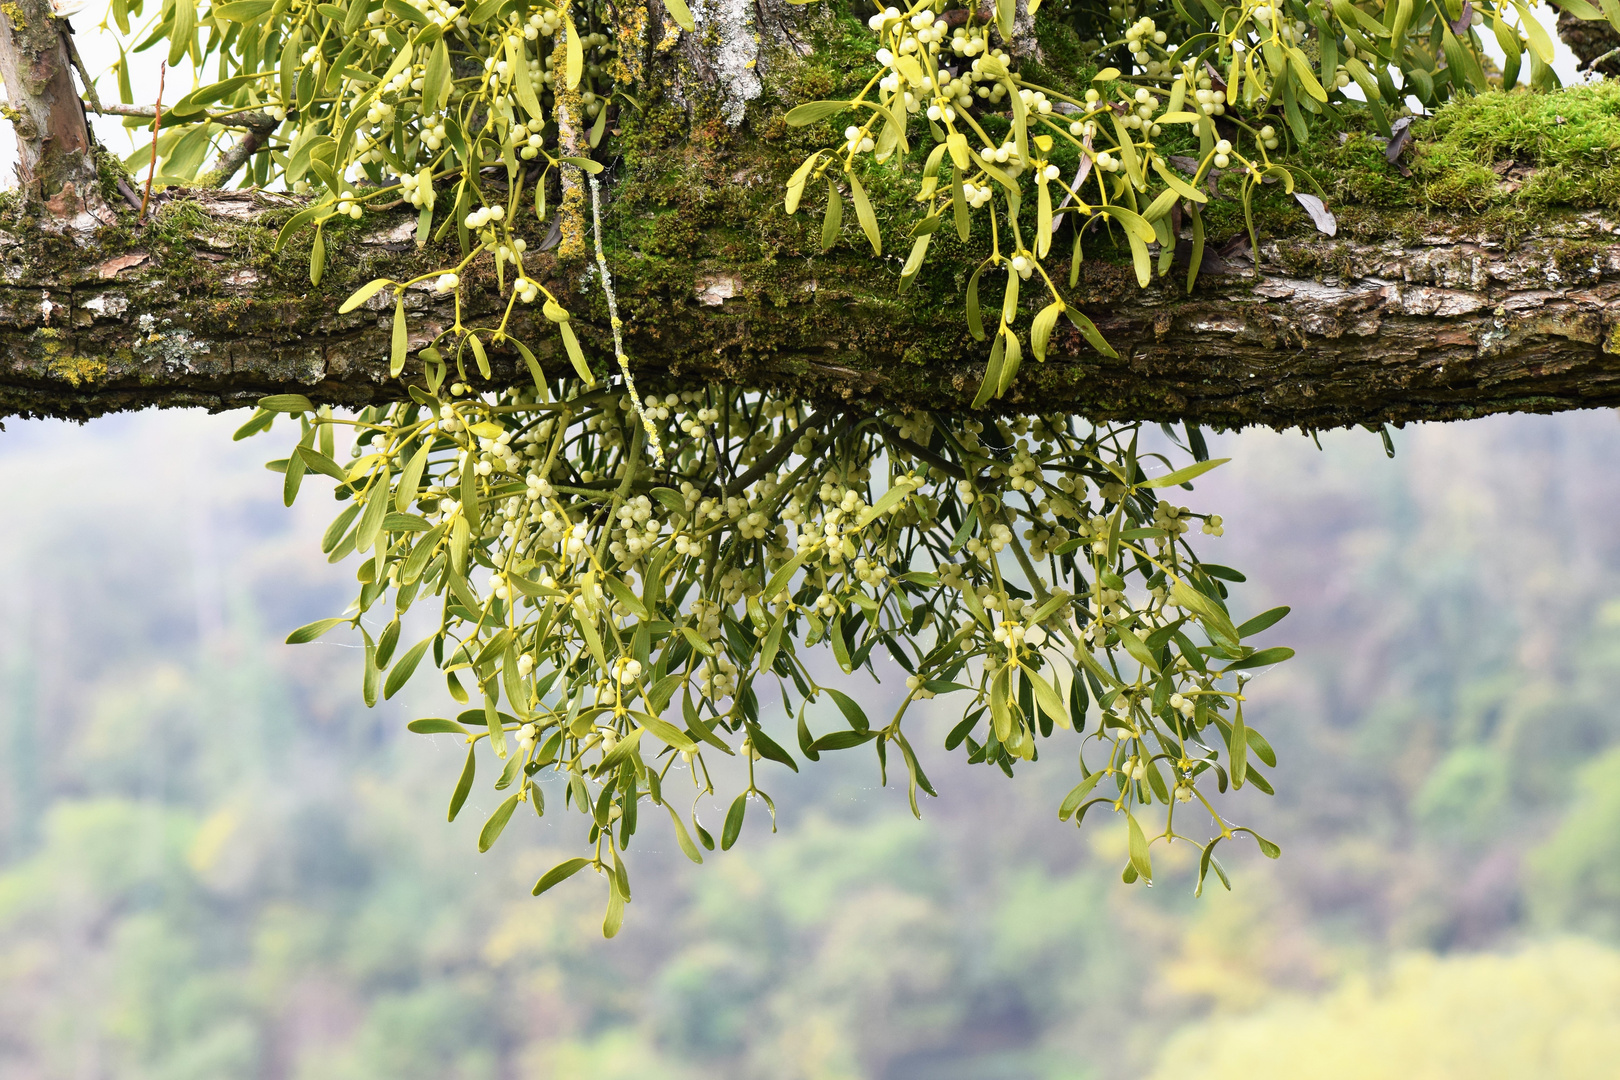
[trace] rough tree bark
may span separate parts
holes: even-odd
[[[1246,248],[1211,255],[1192,294],[1169,282],[1140,290],[1126,264],[1088,261],[1074,295],[1121,355],[1106,360],[1063,323],[1044,366],[1028,359],[1002,408],[1078,412],[1094,417],[1323,428],[1620,404],[1620,216],[1599,212],[1549,213],[1506,239],[1499,218],[1362,211],[1342,219],[1339,237],[1276,228],[1261,242],[1257,269]],[[396,398],[401,386],[386,377],[393,303],[384,293],[348,316],[336,313],[345,294],[372,277],[410,278],[439,264],[410,240],[415,219],[398,210],[328,233],[328,278],[309,286],[307,241],[272,257],[272,237],[298,201],[277,194],[174,192],[143,229],[126,214],[87,243],[61,235],[48,214],[22,212],[0,235],[0,413],[85,418],[125,409],[171,406],[238,407],[268,393],[301,392],[318,402],[355,406]],[[909,295],[897,297],[898,263],[848,246],[812,258],[817,224],[781,214],[780,185],[804,153],[745,133],[781,125],[758,101],[768,57],[714,46],[714,34],[669,55],[703,77],[683,85],[705,103],[675,102],[745,126],[624,160],[617,173],[606,233],[630,354],[643,380],[719,378],[783,388],[853,410],[880,407],[966,409],[978,385],[985,347],[967,336],[961,309],[962,259],[940,258]],[[574,310],[581,334],[608,357],[604,299],[579,264],[539,255],[540,273]],[[43,200],[84,182],[62,159],[71,137],[39,138],[33,174]],[[453,322],[447,299],[418,288],[406,300],[413,349]],[[524,309],[511,325],[553,371],[567,369],[549,323]],[[500,315],[492,269],[474,269],[463,292],[467,320]],[[721,46],[749,28],[754,7],[715,0],[697,10],[721,21]],[[55,130],[66,108],[59,87],[35,130]],[[667,196],[670,176],[707,200],[700,205]],[[496,381],[528,377],[497,353]],[[791,42],[791,34],[772,29],[763,39]]]
[[[10,0],[0,11],[0,76],[8,91],[8,102],[3,111],[16,133],[19,153],[18,180],[20,187],[49,210],[42,228],[66,228],[87,235],[115,221],[103,198],[86,115],[74,83],[67,23],[52,17],[51,0]]]

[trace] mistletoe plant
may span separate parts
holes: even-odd
[[[341,418],[295,394],[266,398],[238,438],[294,415],[298,441],[278,468],[290,504],[311,471],[332,477],[344,508],[322,541],[333,563],[358,554],[359,597],[347,613],[296,630],[294,643],[351,625],[363,638],[365,702],[393,697],[431,658],[460,714],[413,721],[413,731],[463,736],[468,754],[448,808],[455,819],[482,772],[505,797],[479,835],[487,851],[523,802],[544,814],[543,779],[555,779],[552,812],[579,813],[586,851],[541,876],[536,894],[589,866],[606,880],[610,936],[632,894],[623,856],[647,811],[663,817],[690,859],[735,843],[756,798],[774,820],[766,769],[869,745],[883,774],[903,771],[911,802],[934,791],[912,746],[922,736],[1008,774],[1069,737],[1079,781],[1057,809],[1077,822],[1099,804],[1121,817],[1129,842],[1125,881],[1151,880],[1153,846],[1181,840],[1200,845],[1199,890],[1222,842],[1240,833],[1211,799],[1248,783],[1269,794],[1273,750],[1244,719],[1245,679],[1292,652],[1250,644],[1286,607],[1236,624],[1226,602],[1238,572],[1200,560],[1186,533],[1222,534],[1221,518],[1163,499],[1213,467],[1197,427],[1153,444],[1191,457],[1184,464],[1146,446],[1139,425],[981,412],[1014,383],[1024,345],[1042,360],[1057,320],[1067,316],[1100,353],[1110,346],[1069,298],[1051,261],[1064,243],[1074,289],[1087,236],[1119,227],[1143,285],[1167,273],[1184,226],[1191,234],[1190,288],[1202,256],[1202,206],[1221,193],[1250,203],[1256,184],[1298,180],[1283,154],[1323,120],[1355,110],[1384,132],[1412,97],[1425,106],[1486,87],[1485,27],[1505,53],[1508,84],[1528,54],[1534,87],[1551,86],[1551,41],[1520,0],[1182,1],[1154,10],[1076,2],[1056,13],[1084,42],[1091,88],[1073,94],[1023,77],[1039,1],[960,7],[943,0],[861,11],[873,43],[871,76],[853,98],[797,104],[786,119],[801,126],[855,118],[787,180],[787,212],[825,183],[824,247],[840,241],[845,190],[875,254],[884,241],[862,179],[883,171],[913,183],[918,216],[899,287],[913,284],[939,228],[989,238],[989,252],[967,281],[966,323],[991,350],[971,411],[831,413],[787,394],[715,384],[634,387],[601,241],[596,149],[621,102],[634,108],[649,65],[697,25],[685,3],[590,0],[245,0],[114,1],[109,16],[127,40],[218,74],[164,111],[155,149],[162,183],[185,183],[234,131],[272,132],[239,161],[248,182],[308,196],[277,242],[313,229],[310,280],[322,279],[327,225],[405,203],[418,212],[418,245],[455,237],[460,256],[407,281],[373,280],[342,306],[394,299],[392,375],[402,377],[413,350],[403,297],[414,287],[454,296],[456,318],[415,355],[422,370],[395,405]],[[609,299],[617,386],[604,385],[518,230],[531,214],[556,228],[557,260],[587,269],[587,186],[596,218],[595,279]],[[894,663],[906,678],[893,716],[870,716],[845,679]],[[561,339],[573,373],[545,372],[513,313],[536,302]],[[741,758],[748,778],[713,831],[700,820],[716,754]],[[462,321],[463,276],[474,263],[492,265],[505,308],[488,324]],[[502,388],[491,383],[490,349],[518,353],[533,380]],[[986,274],[1005,275],[999,317],[987,325],[979,298]],[[765,730],[775,697],[796,729],[795,753]],[[962,702],[948,728],[918,732],[938,715],[935,695]],[[353,433],[350,460],[339,463],[338,428]],[[1582,0],[1560,0],[1576,16],[1601,17]],[[131,102],[127,57],[118,67],[122,97]]]

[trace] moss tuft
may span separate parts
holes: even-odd
[[[1308,169],[1339,201],[1391,209],[1405,207],[1486,212],[1494,207],[1528,210],[1564,207],[1586,210],[1620,203],[1620,84],[1605,82],[1543,94],[1523,88],[1457,99],[1412,126],[1412,144],[1402,162],[1412,174],[1406,177],[1385,159],[1383,141],[1362,129],[1343,132],[1336,146],[1330,138],[1302,150],[1294,160]]]

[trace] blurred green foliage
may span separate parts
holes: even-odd
[[[413,701],[359,708],[350,649],[278,646],[287,629],[333,607],[342,589],[309,543],[327,514],[314,504],[285,511],[256,454],[222,439],[230,418],[141,415],[80,429],[14,422],[0,445],[0,484],[11,512],[0,532],[0,1076],[25,1080],[503,1080],[508,1077],[1066,1080],[1160,1076],[1383,1076],[1387,1060],[1440,1080],[1508,1075],[1583,1078],[1612,1058],[1617,952],[1607,944],[1544,934],[1620,935],[1618,721],[1608,703],[1620,652],[1620,537],[1604,464],[1620,452],[1620,425],[1604,413],[1405,431],[1392,464],[1372,436],[1252,436],[1211,492],[1245,528],[1214,542],[1224,562],[1254,567],[1255,610],[1288,598],[1301,659],[1267,677],[1262,715],[1301,782],[1244,810],[1291,849],[1280,864],[1246,859],[1234,891],[1191,901],[1192,853],[1166,860],[1153,891],[1118,889],[1119,837],[1075,833],[1051,812],[1073,762],[1037,762],[1026,784],[951,766],[939,746],[950,723],[930,717],[924,764],[951,789],[922,823],[865,762],[836,763],[783,789],[781,836],[757,835],[694,874],[674,845],[647,844],[635,918],[612,944],[599,940],[596,897],[523,890],[567,845],[546,821],[515,817],[502,859],[477,856],[478,813],[445,827],[441,776],[460,752],[451,738],[406,736]],[[1564,1049],[1530,1068],[1513,1055],[1534,1041]]]

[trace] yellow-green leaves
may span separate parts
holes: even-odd
[[[1139,190],[1145,190],[1146,184],[1132,138],[1131,129],[1127,128],[1119,114],[1110,112],[1110,118],[1118,140],[1119,157],[1132,184]]]
[[[1547,31],[1531,13],[1523,0],[1514,0],[1514,6],[1520,16],[1521,24],[1527,36],[1532,51],[1545,65],[1552,65],[1555,55],[1555,48]],[[1620,31],[1620,0],[1600,0],[1603,12],[1612,26]]]
[[[566,352],[577,375],[590,386],[594,387],[596,379],[584,355],[579,342],[568,320],[565,319],[557,322],[558,329],[563,340]]]
[[[401,294],[396,300],[391,340],[390,376],[397,379],[402,372],[407,358],[408,348],[408,334],[403,295]]]
[[[602,164],[592,159],[583,157],[565,156],[558,159],[560,163],[571,165],[591,175],[599,174],[605,169]]]
[[[727,813],[722,832],[721,845],[721,850],[728,850],[734,845],[740,834],[746,812],[747,792],[737,796]]]
[[[800,767],[761,721],[758,687],[776,673],[791,696],[819,649],[852,675],[870,669],[875,645],[907,667],[906,707],[874,726],[858,698],[832,688],[800,688],[798,748],[811,762],[836,749],[875,754],[882,775],[903,760],[909,800],[933,790],[902,729],[908,707],[928,695],[967,691],[968,712],[946,741],[979,762],[1010,770],[1050,750],[1086,717],[1093,687],[1108,761],[1082,764],[1082,781],[1057,809],[1070,821],[1102,801],[1135,819],[1140,834],[1129,874],[1145,877],[1149,810],[1183,796],[1184,775],[1231,778],[1230,755],[1230,703],[1220,682],[1288,653],[1243,648],[1215,594],[1241,576],[1163,544],[1167,531],[1144,491],[1201,475],[1205,462],[1149,480],[1124,434],[1098,434],[1079,455],[1031,437],[1015,471],[964,448],[970,430],[946,415],[891,414],[852,429],[841,469],[870,467],[893,449],[926,447],[931,467],[832,487],[816,453],[822,419],[722,385],[673,403],[660,436],[672,442],[712,423],[722,435],[694,439],[691,464],[673,456],[657,470],[626,441],[642,420],[616,390],[591,396],[580,383],[541,382],[536,393],[413,390],[410,402],[362,416],[363,451],[345,470],[313,446],[331,429],[325,413],[297,424],[299,444],[280,467],[338,474],[350,503],[321,544],[337,559],[361,550],[359,614],[307,626],[293,640],[309,640],[345,621],[360,630],[366,656],[362,697],[395,698],[431,654],[453,697],[471,706],[457,720],[423,719],[410,728],[469,741],[448,814],[462,811],[477,775],[475,746],[485,738],[504,766],[492,780],[500,801],[480,831],[480,848],[491,847],[525,797],[539,800],[541,770],[554,769],[566,805],[585,814],[597,857],[564,864],[540,883],[541,891],[590,864],[610,876],[606,932],[621,926],[630,894],[622,854],[649,802],[670,808],[674,843],[690,858],[736,845],[754,797],[770,808],[762,762]],[[996,549],[1043,520],[1038,500],[1017,498],[1052,467],[1076,474],[1110,501],[1104,529],[1037,555],[1037,576],[1065,572],[1045,555],[1073,555],[1075,580],[1044,582],[1039,603],[1013,607],[988,564]],[[730,514],[758,504],[754,469],[794,500],[805,541],[773,554],[698,511],[703,483],[740,493]],[[665,801],[666,765],[708,776],[701,754],[741,754],[749,782],[722,793],[730,807],[714,836]],[[1074,309],[1044,296],[1027,340],[998,318],[978,401],[1009,393],[1026,345],[1044,358],[1058,318]],[[879,583],[827,570],[883,563],[882,548],[931,534],[951,552]],[[1163,561],[1170,602],[1142,618],[1139,586],[1159,569],[1138,554]],[[848,723],[814,736],[804,706],[824,692]],[[1061,623],[1084,632],[1068,683],[1051,630]],[[709,455],[720,438],[750,441],[748,467]],[[633,563],[621,545],[644,519],[658,539]],[[987,260],[1008,275],[1000,315],[1019,316],[1020,272]],[[1172,768],[1153,744],[1197,746],[1193,768]],[[440,621],[412,644],[400,638],[413,599],[421,617]],[[918,610],[934,610],[947,635],[917,641]],[[595,448],[610,440],[623,470],[601,473]],[[389,592],[397,608],[374,643],[370,631]],[[1274,760],[1262,739],[1239,733],[1247,756]],[[811,464],[785,476],[776,471],[789,453]],[[542,310],[562,329],[573,322],[555,302]],[[1268,612],[1243,627],[1256,634],[1281,616]],[[1255,769],[1245,767],[1244,786],[1269,790]],[[725,597],[739,577],[760,584]]]
[[[1148,840],[1140,824],[1134,815],[1127,812],[1129,859],[1129,867],[1136,876],[1151,884],[1152,874]]]
[[[447,814],[447,821],[453,822],[468,797],[476,775],[476,746],[469,746],[463,769],[452,795]]]
[[[1238,636],[1226,612],[1212,599],[1183,581],[1176,581],[1171,588],[1170,598],[1173,603],[1196,614],[1203,622],[1207,630],[1217,639],[1217,643],[1237,646]]]
[[[293,631],[286,639],[286,644],[301,644],[315,640],[337,625],[352,621],[345,618],[327,618],[310,623]]]
[[[1052,207],[1048,183],[1042,175],[1037,182],[1038,199],[1037,210],[1037,226],[1035,255],[1039,258],[1045,258],[1049,252],[1052,236]]]
[[[663,0],[665,8],[680,28],[688,32],[695,31],[695,22],[691,12],[684,0]]]
[[[1197,462],[1167,474],[1141,482],[1137,486],[1143,488],[1159,488],[1176,486],[1187,482],[1217,467],[1230,461],[1228,457]]]
[[[260,399],[257,404],[260,409],[270,413],[281,412],[297,414],[315,411],[314,405],[306,396],[298,394],[280,394],[265,397]]]
[[[1052,719],[1058,725],[1066,729],[1071,728],[1068,710],[1054,688],[1034,670],[1026,667],[1021,671],[1021,676],[1029,681],[1035,702],[1042,712]]]
[[[430,636],[413,645],[395,662],[384,683],[383,696],[385,700],[390,699],[400,690],[411,677],[427,649],[434,642],[434,637]]]
[[[922,266],[933,234],[932,229],[916,238],[906,261],[902,268],[900,288],[903,292],[911,285]]]
[[[1403,47],[1405,34],[1411,23],[1415,8],[1414,0],[1396,0],[1394,21],[1391,26],[1391,47],[1398,51]]]
[[[195,39],[197,27],[196,0],[174,0],[174,12],[173,23],[169,33],[170,44],[168,58],[168,64],[172,66],[180,64],[196,45]]]
[[[394,503],[396,511],[402,514],[407,512],[412,502],[416,499],[422,478],[432,447],[432,440],[425,440],[412,455],[403,471],[395,493]]]
[[[1208,197],[1205,193],[1185,181],[1166,165],[1162,157],[1154,156],[1153,165],[1155,171],[1167,187],[1183,198],[1196,203],[1206,203]]]
[[[784,205],[785,213],[792,215],[796,213],[810,173],[820,159],[822,153],[818,151],[805,160],[791,177],[787,187]]]
[[[1246,778],[1247,770],[1247,754],[1248,732],[1243,719],[1241,703],[1239,704],[1230,730],[1229,767],[1233,788],[1241,788]]]
[[[851,104],[846,101],[825,100],[800,104],[789,110],[783,120],[790,126],[799,127],[827,119],[851,108]]]
[[[390,501],[390,467],[384,462],[379,464],[366,500],[365,507],[361,514],[356,535],[356,550],[363,553],[371,548],[380,530]]]
[[[566,86],[570,91],[578,88],[584,72],[584,56],[582,40],[571,16],[565,16],[566,48]]]
[[[1062,301],[1055,300],[1043,308],[1036,316],[1031,326],[1031,351],[1038,361],[1044,362],[1050,335],[1065,307]]]
[[[952,208],[954,223],[960,240],[966,242],[970,233],[969,208],[963,184],[962,171],[953,164],[952,169]]]
[[[678,845],[687,858],[694,863],[699,864],[703,862],[702,855],[673,806],[666,806],[671,818],[676,834]]]
[[[394,283],[389,279],[385,278],[373,279],[349,296],[339,308],[339,314],[346,314],[356,309],[383,288]]]
[[[1287,59],[1292,69],[1294,77],[1311,97],[1322,102],[1327,102],[1327,94],[1311,69],[1309,60],[1301,50],[1293,46],[1288,46],[1286,50]]]
[[[515,35],[505,37],[505,51],[512,75],[512,86],[519,102],[531,118],[542,121],[546,116],[532,83],[521,38]],[[572,41],[573,30],[570,26],[570,40]]]
[[[1107,213],[1124,226],[1139,284],[1145,288],[1150,284],[1152,273],[1147,245],[1158,237],[1151,224],[1141,216],[1120,206],[1114,205],[1109,207]]]
[[[1075,812],[1104,774],[1100,771],[1093,773],[1070,791],[1059,806],[1058,814],[1060,820],[1067,821]]]
[[[970,277],[966,293],[966,315],[970,332],[976,340],[983,341],[985,336],[982,324],[982,318],[978,296],[978,286],[980,275],[991,262],[987,261],[979,266]]]
[[[830,250],[838,241],[842,226],[842,197],[831,177],[827,177],[828,199],[821,235],[821,247],[824,252]]]
[[[845,171],[851,190],[851,197],[856,209],[857,219],[871,246],[875,255],[882,255],[882,245],[874,212],[863,187],[853,171]]]
[[[544,874],[537,882],[532,891],[532,895],[538,896],[588,866],[592,865],[592,860],[577,857],[563,861]]]
[[[309,273],[311,284],[318,286],[324,273],[326,256],[324,237],[322,229],[318,226],[312,247]]]

